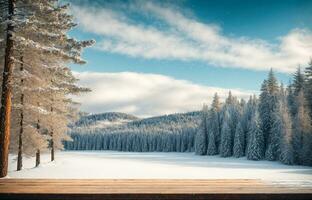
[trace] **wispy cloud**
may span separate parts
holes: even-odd
[[[82,110],[93,113],[97,113],[111,111],[116,111],[130,113],[142,117],[181,112],[200,110],[203,103],[210,103],[212,99],[213,94],[217,92],[223,100],[228,95],[229,89],[214,87],[201,86],[184,80],[179,80],[166,76],[154,74],[146,74],[129,72],[115,73],[83,72],[75,72],[75,74],[80,80],[80,84],[88,87],[92,89],[92,92],[76,98],[76,100],[82,103]],[[232,89],[231,92],[239,97],[246,99],[255,92],[253,91],[245,91],[237,89]]]
[[[270,44],[269,42],[255,38],[235,37],[229,37],[223,34],[221,28],[214,24],[206,24],[185,13],[181,8],[176,8],[166,5],[166,6],[149,1],[147,2],[139,1],[140,3],[132,3],[122,11],[128,10],[129,14],[117,11],[111,7],[102,7],[98,8],[85,6],[73,6],[73,12],[81,26],[86,31],[97,34],[102,37],[102,41],[98,42],[97,48],[104,51],[149,59],[199,60],[220,67],[232,67],[249,69],[254,70],[266,70],[272,67],[276,70],[283,72],[293,72],[299,64],[306,64],[312,55],[312,34],[311,30],[305,29],[296,29],[292,30],[286,35],[280,37],[277,44]],[[141,19],[150,20],[150,23],[142,22],[134,19],[133,14],[140,15]]]

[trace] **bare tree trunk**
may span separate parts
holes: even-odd
[[[40,164],[40,149],[37,149],[36,156],[36,163],[35,165],[37,168]],[[37,128],[36,126],[38,133],[40,130],[40,120],[38,118],[37,124]],[[39,103],[38,104],[39,106]]]
[[[17,167],[17,171],[21,170],[22,168],[22,159],[23,143],[23,139],[22,141],[23,133],[23,117],[24,119],[23,108],[21,111],[20,117],[21,117],[20,121],[20,125],[19,140],[18,152]],[[22,94],[21,96],[21,100],[23,103],[24,95],[25,94]]]
[[[50,145],[51,149],[51,161],[54,161],[55,157],[54,158],[55,154],[54,156],[55,152],[54,145],[53,133],[53,129],[51,132],[51,139],[50,143],[51,147]],[[53,106],[51,106],[51,113],[53,113]],[[53,103],[53,100],[52,101]]]
[[[13,46],[14,46],[12,38],[12,34],[14,30],[13,24],[9,23],[7,29],[6,47],[5,52],[5,59],[3,75],[2,88],[1,100],[0,119],[0,132],[1,136],[0,141],[0,178],[7,176],[8,166],[8,156],[9,152],[10,134],[11,105],[12,88],[11,85],[13,73],[13,65],[14,65],[12,57],[13,55]],[[11,20],[14,13],[15,0],[8,0],[8,8],[9,20]]]
[[[21,80],[21,91],[22,89],[21,95],[20,102],[21,100],[21,105],[20,122],[20,128],[19,137],[18,150],[17,167],[17,171],[20,171],[22,169],[22,165],[23,157],[22,159],[23,147],[23,126],[24,114],[23,110],[24,102],[23,83],[23,77]],[[23,71],[23,57],[21,57],[21,66],[20,70]]]
[[[54,141],[52,137],[51,144],[51,161],[54,161],[55,158],[54,157],[55,152],[54,145]],[[53,137],[53,133],[52,131],[52,135]]]
[[[38,149],[36,153],[36,165],[34,166],[38,167],[40,164],[40,150]]]

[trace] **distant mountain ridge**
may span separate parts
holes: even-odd
[[[82,126],[86,126],[93,125],[100,121],[107,121],[111,122],[120,121],[129,121],[138,120],[139,118],[133,115],[119,112],[105,112],[107,113],[93,114],[89,114],[81,116],[79,120],[72,125],[72,127]]]
[[[133,115],[119,112],[109,112],[97,114],[93,114],[85,115],[81,116],[79,120],[72,126],[73,129],[78,128],[83,128],[88,129],[89,125],[91,127],[102,122],[113,122],[111,123],[117,122],[116,125],[126,124],[128,128],[129,127],[152,126],[156,126],[162,124],[162,126],[166,125],[179,124],[188,123],[194,121],[198,122],[202,111],[192,111],[194,112],[179,113],[157,116],[146,118],[139,118]]]
[[[147,125],[151,125],[159,123],[178,123],[189,122],[189,121],[194,119],[195,118],[199,118],[201,114],[201,111],[192,111],[194,112],[178,113],[166,115],[163,115],[146,118],[143,118],[143,119],[130,122],[129,124],[138,125],[143,125],[141,124]]]

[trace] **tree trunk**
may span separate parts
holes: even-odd
[[[38,167],[40,164],[40,149],[37,149],[36,156],[36,165],[34,166]],[[38,133],[40,130],[40,121],[38,118],[37,123],[37,128],[36,126]],[[39,101],[38,104],[39,106]]]
[[[22,154],[23,146],[22,148],[23,143],[22,139],[23,133],[23,108],[21,111],[20,117],[21,117],[20,121],[20,125],[19,140],[18,152],[17,167],[17,171],[20,171],[22,168]],[[23,101],[24,95],[23,93],[21,96],[22,105],[23,105]]]
[[[40,150],[38,149],[36,153],[36,166],[37,168],[40,164]]]
[[[54,147],[54,142],[52,138],[51,145],[51,161],[54,161],[55,158],[54,157],[55,152]]]
[[[12,38],[12,33],[14,30],[13,24],[9,23],[7,29],[6,45],[5,54],[5,59],[3,75],[2,88],[1,100],[0,119],[0,132],[1,136],[0,141],[0,178],[7,176],[8,166],[8,156],[9,152],[10,134],[11,105],[12,88],[11,86],[13,70],[13,65],[14,65],[12,57],[13,55],[13,46],[14,46]],[[8,0],[8,8],[9,20],[11,20],[14,13],[15,0]]]
[[[54,155],[55,153],[54,146],[53,131],[52,129],[51,134],[51,144],[50,142],[51,148],[51,161],[54,161],[55,157],[54,159]],[[53,113],[53,108],[51,105],[51,113]]]
[[[24,102],[24,94],[22,90],[21,99],[20,97],[21,105],[20,122],[20,128],[19,137],[18,150],[17,167],[17,171],[20,171],[22,168],[22,163],[23,143],[23,126],[24,114],[23,110]],[[21,66],[20,70],[23,71],[23,57],[21,57]],[[23,87],[23,77],[21,80],[21,87]],[[23,91],[23,88],[22,89]]]

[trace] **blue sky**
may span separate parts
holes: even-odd
[[[174,81],[186,81],[188,84],[206,88],[211,87],[227,90],[231,89],[248,92],[258,90],[262,81],[266,78],[267,72],[272,66],[279,80],[287,84],[298,64],[305,65],[311,56],[312,42],[312,1],[287,0],[281,1],[240,1],[236,0],[202,1],[99,1],[71,1],[74,6],[72,11],[79,24],[77,28],[70,32],[71,36],[81,39],[88,39],[93,38],[98,42],[95,46],[85,50],[83,57],[89,62],[84,66],[71,66],[76,72],[114,74],[129,72],[144,76],[144,74],[160,75],[170,78]],[[129,111],[139,115],[154,115],[168,112],[142,113],[142,108]],[[90,81],[82,80],[85,84]],[[174,112],[180,112],[177,108]]]

